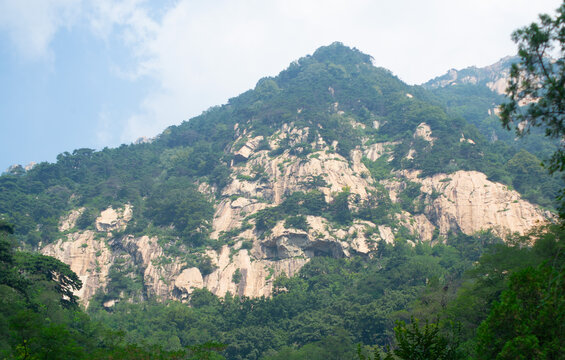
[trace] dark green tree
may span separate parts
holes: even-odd
[[[503,292],[499,301],[494,306],[489,316],[481,325],[478,330],[477,357],[482,359],[557,359],[563,356],[565,325],[565,267],[560,263],[560,270],[546,264],[536,268],[526,268],[514,274],[511,278],[508,289]]]
[[[340,224],[346,224],[350,223],[353,217],[351,211],[349,207],[349,198],[350,192],[348,188],[344,188],[342,192],[338,193],[330,204],[330,213],[333,220]]]
[[[397,342],[397,348],[393,351],[394,355],[401,359],[410,360],[439,359],[446,360],[453,360],[463,358],[457,350],[459,343],[457,335],[453,337],[449,337],[441,333],[440,329],[437,323],[427,323],[421,328],[417,319],[413,319],[409,326],[400,321],[395,328],[395,338]]]
[[[459,330],[456,328],[454,332],[450,334],[444,334],[437,323],[432,323],[426,322],[422,327],[417,319],[412,318],[410,326],[400,320],[394,329],[396,346],[393,350],[389,349],[384,353],[384,360],[427,360],[431,359],[438,360],[449,360],[464,359],[463,354],[458,350],[459,342]],[[383,359],[379,349],[377,348],[374,353],[373,360]],[[360,360],[365,360],[369,358],[359,348],[358,353]]]
[[[51,284],[52,289],[61,296],[61,304],[65,307],[78,307],[78,297],[73,294],[73,291],[81,289],[82,283],[78,276],[72,271],[68,265],[52,257],[34,253],[18,252],[15,256],[15,263],[21,275],[26,279],[35,282],[45,281]]]
[[[508,129],[513,125],[517,133],[521,136],[530,132],[531,127],[543,127],[547,136],[558,140],[562,140],[565,135],[565,2],[563,2],[553,17],[547,14],[541,14],[538,22],[517,30],[512,35],[513,41],[517,43],[519,49],[518,53],[520,60],[512,66],[509,83],[506,92],[509,99],[500,106],[500,117],[504,126]],[[565,143],[561,142],[548,163],[548,168],[551,173],[565,170]],[[562,203],[562,214],[565,209],[565,203]]]

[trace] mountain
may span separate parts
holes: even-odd
[[[469,84],[481,86],[485,86],[495,93],[504,95],[509,76],[511,65],[519,60],[517,56],[508,56],[491,65],[482,68],[470,67],[459,70],[455,69],[451,69],[445,74],[430,80],[421,86],[429,89],[442,88],[450,86]]]
[[[437,98],[450,116],[463,118],[480,132],[483,137],[493,144],[503,144],[513,152],[521,154],[513,163],[535,162],[540,163],[549,159],[559,146],[559,141],[547,137],[543,128],[532,128],[526,137],[517,136],[514,128],[505,129],[500,125],[500,121],[497,115],[499,106],[504,100],[504,92],[512,64],[517,61],[518,57],[505,57],[494,64],[483,68],[471,67],[460,70],[451,69],[445,74],[421,85],[427,89]],[[521,192],[524,198],[544,206],[550,206],[552,199],[556,196],[555,189],[552,185],[553,190],[542,190],[542,186],[521,183],[520,180],[503,180],[495,175],[489,174],[490,178],[510,184],[516,189]],[[564,181],[556,175],[553,180],[556,184]],[[526,169],[520,170],[526,178]]]
[[[275,279],[295,274],[314,257],[373,256],[385,243],[445,243],[451,236],[489,231],[501,237],[513,232],[523,233],[551,219],[550,202],[562,182],[545,174],[536,157],[521,146],[488,137],[481,127],[488,113],[482,104],[498,97],[487,85],[503,79],[507,61],[487,69],[469,69],[436,79],[422,86],[408,86],[385,69],[375,67],[370,56],[336,42],[294,62],[276,77],[260,79],[254,88],[178,126],[172,126],[151,141],[98,151],[80,149],[59,155],[55,164],[41,163],[28,170],[16,166],[0,178],[0,215],[14,225],[22,246],[57,258],[70,265],[84,285],[78,294],[85,306],[93,301],[111,309],[117,302],[156,299],[189,300],[196,289],[205,287],[220,297],[228,293],[250,297],[271,296]],[[459,92],[461,86],[480,95],[479,111]]]

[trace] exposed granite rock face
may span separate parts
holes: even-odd
[[[236,295],[252,297],[265,296],[270,296],[272,292],[272,284],[275,278],[284,273],[289,276],[293,275],[309,260],[305,258],[290,258],[278,260],[273,260],[265,259],[257,260],[252,256],[250,251],[240,249],[234,255],[228,246],[224,246],[219,252],[209,252],[218,269],[204,278],[204,286],[212,292],[219,295],[223,295],[229,292]],[[238,269],[241,276],[240,281],[236,284],[234,281],[234,275]]]
[[[481,230],[492,229],[500,235],[516,232],[523,234],[533,227],[545,223],[551,215],[521,198],[518,192],[508,189],[505,185],[489,181],[484,174],[474,171],[458,171],[450,175],[441,174],[428,178],[421,179],[413,178],[413,180],[421,183],[423,192],[431,196],[433,194],[437,196],[425,209],[426,216],[439,228],[440,234],[445,234],[451,230],[459,229],[466,234],[471,234]]]
[[[110,268],[117,260],[136,270],[134,275],[143,279],[143,298],[187,300],[194,289],[205,287],[218,296],[230,293],[247,297],[271,296],[273,280],[282,274],[292,276],[314,256],[348,257],[354,254],[368,254],[376,248],[381,239],[391,244],[402,226],[414,235],[414,241],[438,241],[452,230],[470,234],[491,228],[500,235],[515,232],[523,233],[552,216],[520,198],[519,194],[503,185],[489,181],[484,174],[471,171],[459,171],[448,175],[442,174],[420,179],[417,172],[401,172],[379,183],[371,178],[370,173],[361,160],[363,156],[373,160],[390,155],[396,143],[376,143],[353,149],[348,160],[335,152],[336,143],[329,144],[320,137],[308,145],[312,150],[305,156],[299,155],[308,137],[308,129],[298,129],[286,124],[275,135],[265,140],[275,149],[283,140],[294,148],[272,153],[256,148],[263,138],[244,133],[237,136],[250,139],[236,152],[239,159],[232,164],[231,183],[223,189],[215,208],[211,237],[217,239],[230,232],[231,243],[216,250],[209,249],[205,252],[216,269],[205,276],[197,268],[165,253],[157,237],[125,235],[116,237],[113,232],[124,230],[132,217],[132,205],[116,209],[110,207],[102,212],[95,222],[95,231],[90,230],[67,234],[66,239],[42,248],[42,252],[64,261],[79,275],[85,286],[77,293],[86,306],[98,288],[106,289]],[[264,233],[254,228],[254,219],[249,216],[262,209],[278,205],[293,192],[317,189],[324,194],[327,202],[331,202],[338,193],[346,189],[350,192],[350,207],[355,210],[375,193],[384,191],[393,203],[398,202],[409,181],[421,184],[421,195],[417,197],[418,211],[413,214],[404,210],[394,214],[394,223],[380,224],[357,220],[348,226],[340,226],[320,216],[307,216],[308,230],[285,228],[284,221],[279,221],[270,232]],[[76,209],[60,221],[60,231],[71,232],[83,209]],[[413,134],[433,143],[431,128],[422,122]],[[199,189],[211,194],[215,192],[200,183]],[[105,306],[112,306],[114,302],[108,301]]]
[[[414,138],[420,137],[429,142],[433,144],[434,140],[435,140],[432,136],[432,131],[429,125],[424,122],[418,125],[414,133]]]
[[[511,64],[517,61],[517,58],[508,56],[501,59],[492,65],[481,68],[471,67],[459,70],[453,69],[449,70],[446,74],[431,80],[422,85],[427,88],[434,88],[465,84],[483,84],[493,91],[504,95],[507,84],[507,81],[509,76]]]
[[[506,89],[508,85],[508,82],[509,78],[507,77],[502,77],[498,79],[493,81],[488,82],[486,85],[492,91],[502,95],[505,94]]]
[[[72,210],[68,215],[60,219],[58,228],[60,232],[64,232],[69,230],[75,227],[78,219],[82,214],[84,212],[85,208],[81,207],[82,208]]]
[[[406,227],[415,237],[421,241],[428,242],[432,240],[436,226],[427,218],[425,214],[412,215],[406,211],[402,211],[397,217],[402,225]]]
[[[211,235],[212,238],[218,238],[222,232],[228,231],[240,227],[243,219],[246,215],[252,214],[268,206],[266,204],[254,199],[250,199],[246,197],[239,197],[234,200],[226,198],[219,203],[216,209],[213,225],[214,229]],[[243,190],[238,185],[234,185],[239,190]]]
[[[271,233],[260,242],[262,252],[261,256],[267,258],[281,259],[302,257],[307,258],[321,255],[330,256],[338,258],[350,256],[353,253],[367,253],[371,250],[376,250],[376,241],[382,239],[376,235],[372,238],[367,239],[365,235],[366,230],[375,226],[375,225],[367,221],[355,221],[354,224],[347,229],[336,228],[323,217],[313,216],[308,216],[307,220],[309,227],[308,231],[297,229],[287,229],[281,220],[272,230]]]
[[[171,294],[173,289],[173,281],[181,272],[183,265],[181,262],[177,261],[168,262],[166,257],[162,248],[158,243],[158,237],[153,237],[143,236],[137,238],[130,235],[121,238],[113,239],[112,246],[117,250],[123,250],[114,252],[123,256],[135,265],[138,274],[142,274],[146,292],[145,296],[150,297],[156,297],[162,299],[172,298]]]
[[[189,268],[183,270],[175,280],[174,283],[175,290],[181,294],[189,294],[195,289],[200,289],[204,287],[204,281],[200,271],[198,268]]]
[[[243,161],[247,160],[251,156],[258,146],[261,141],[263,140],[263,136],[259,136],[248,140],[241,148],[235,151],[234,152],[235,159],[239,161]]]
[[[110,207],[105,210],[101,212],[100,216],[95,220],[95,226],[97,231],[123,231],[126,226],[128,221],[131,220],[133,212],[132,211],[132,207],[130,204],[126,204],[123,208],[118,209],[114,209]]]
[[[394,146],[398,144],[398,142],[385,142],[381,143],[377,143],[367,146],[364,151],[363,155],[372,161],[375,161],[383,155],[391,153]]]
[[[105,243],[104,238],[97,237],[95,232],[88,230],[81,233],[74,233],[67,235],[67,240],[60,240],[43,248],[41,252],[45,255],[52,256],[69,265],[74,272],[78,275],[83,284],[81,289],[75,293],[82,301],[85,307],[98,288],[104,289],[107,284],[109,269],[114,260],[113,254],[111,250]]]

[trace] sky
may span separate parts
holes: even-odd
[[[0,0],[0,173],[12,165],[55,161],[58,154],[80,148],[100,149],[130,143],[143,136],[154,137],[170,125],[176,125],[253,87],[261,77],[277,75],[293,61],[312,53],[319,47],[338,41],[373,56],[375,65],[385,67],[409,84],[420,84],[453,68],[490,65],[505,56],[516,54],[516,48],[510,37],[513,30],[535,21],[540,13],[554,13],[561,0],[322,0],[158,0]]]

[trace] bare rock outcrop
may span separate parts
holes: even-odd
[[[405,226],[413,235],[417,239],[424,242],[428,242],[432,240],[434,235],[434,231],[436,230],[436,226],[423,214],[419,214],[413,215],[403,210],[397,217],[399,220],[401,225]]]
[[[421,122],[417,127],[414,133],[413,137],[415,138],[419,137],[424,139],[424,140],[429,142],[433,144],[434,140],[435,140],[432,136],[432,131],[429,125],[424,122]]]
[[[551,215],[538,207],[522,199],[516,191],[508,189],[505,185],[489,181],[483,173],[472,171],[458,171],[450,175],[441,174],[422,179],[414,178],[412,180],[421,182],[423,192],[434,198],[426,209],[426,215],[438,226],[440,234],[445,234],[451,230],[460,230],[467,234],[472,234],[478,231],[492,229],[498,234],[503,236],[509,233],[517,232],[523,234],[533,227],[545,223]]]
[[[79,275],[85,286],[77,293],[85,305],[99,288],[105,289],[109,281],[110,266],[118,261],[135,270],[134,276],[143,280],[142,298],[187,300],[195,289],[206,288],[220,297],[228,293],[248,297],[271,296],[275,278],[283,274],[293,276],[314,256],[348,257],[357,254],[371,255],[381,239],[392,244],[399,231],[408,229],[415,241],[434,241],[454,230],[469,234],[492,228],[499,236],[513,232],[524,233],[533,227],[546,222],[551,215],[522,199],[519,194],[503,185],[489,181],[484,174],[473,171],[459,171],[449,175],[441,174],[421,179],[416,172],[396,172],[394,177],[376,182],[362,160],[364,156],[374,161],[383,156],[390,157],[397,142],[380,143],[354,148],[347,159],[336,152],[336,141],[329,145],[320,135],[308,145],[308,128],[299,129],[286,124],[266,140],[274,151],[283,142],[284,147],[273,152],[257,148],[263,138],[236,127],[240,148],[228,149],[236,159],[231,165],[231,180],[217,200],[210,238],[230,240],[220,248],[206,250],[204,255],[209,257],[214,269],[207,268],[204,274],[191,261],[170,255],[160,244],[160,239],[155,236],[120,235],[132,217],[132,206],[128,204],[116,209],[109,207],[96,219],[95,230],[67,234],[66,238],[43,248],[42,252],[64,261]],[[338,193],[347,190],[350,194],[350,210],[361,209],[376,198],[371,194],[385,193],[386,199],[396,203],[406,198],[404,192],[411,182],[419,183],[421,192],[413,201],[414,212],[393,210],[385,223],[374,223],[357,219],[348,225],[339,225],[321,216],[306,216],[307,226],[302,229],[287,228],[281,219],[267,233],[257,229],[252,215],[265,208],[279,205],[294,192],[316,189],[324,194],[326,202],[330,203]],[[72,231],[83,209],[75,209],[60,221],[60,231]],[[414,138],[421,138],[433,144],[435,140],[427,123],[421,123],[414,133]],[[200,183],[198,189],[209,194],[216,192]]]
[[[264,259],[258,260],[252,257],[249,251],[242,249],[233,254],[231,249],[226,245],[218,252],[209,254],[214,256],[213,259],[218,269],[204,278],[204,286],[212,292],[221,296],[229,292],[235,295],[253,297],[266,296],[270,296],[272,292],[272,284],[276,277],[284,273],[289,276],[293,275],[309,260],[305,258],[293,258],[277,260],[272,260]],[[233,276],[239,272],[239,279]]]
[[[75,227],[77,221],[84,211],[85,209],[86,208],[82,207],[78,209],[74,209],[67,215],[62,217],[59,222],[59,226],[58,228],[60,232],[64,232],[69,230]]]
[[[258,136],[248,140],[238,149],[234,151],[234,155],[236,160],[243,161],[247,160],[254,152],[258,146],[261,141],[263,140],[263,136]],[[240,139],[240,141],[242,140],[244,139]]]
[[[90,299],[99,288],[104,289],[107,284],[109,270],[114,260],[113,254],[107,245],[104,238],[97,237],[95,232],[88,230],[81,233],[73,233],[68,235],[66,240],[61,239],[54,243],[50,244],[43,248],[41,252],[45,255],[52,256],[69,265],[71,269],[78,275],[83,285],[81,289],[75,292],[75,295],[79,296],[85,306],[87,306]]]
[[[143,281],[146,288],[146,296],[151,297],[156,297],[160,299],[165,299],[172,298],[173,284],[175,277],[179,275],[184,264],[179,261],[173,261],[166,256],[164,250],[158,243],[158,238],[145,236],[139,237],[129,235],[122,238],[113,239],[116,242],[120,242],[117,245],[125,250],[128,256],[138,269],[138,272],[143,274]]]
[[[384,142],[382,143],[378,143],[372,144],[366,147],[363,153],[363,155],[372,161],[375,161],[383,155],[386,154],[391,154],[393,146],[397,145],[399,142]]]
[[[193,268],[184,269],[175,280],[174,283],[175,290],[183,294],[190,294],[195,289],[200,289],[204,287],[204,283],[202,275],[199,269],[195,267],[191,267]]]
[[[100,216],[96,219],[95,224],[96,230],[103,232],[116,231],[120,231],[124,230],[132,216],[133,213],[131,204],[126,204],[123,208],[115,209],[110,207],[105,210],[101,212]]]

